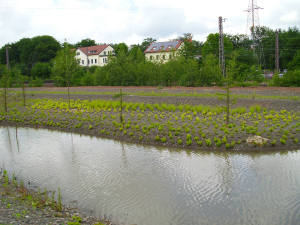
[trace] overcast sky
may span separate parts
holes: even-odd
[[[0,0],[0,47],[6,43],[13,42],[25,37],[31,37],[39,35],[51,35],[61,42],[65,39],[69,42],[74,43],[86,38],[94,39],[98,43],[115,43],[124,42],[128,44],[141,43],[144,38],[149,37],[153,37],[159,40],[167,40],[178,36],[188,32],[193,34],[195,40],[205,41],[208,34],[218,32],[218,15],[228,19],[224,25],[224,32],[234,34],[247,32],[247,13],[243,11],[248,8],[249,0],[145,0]],[[276,28],[300,27],[300,0],[258,0],[257,4],[264,9],[259,10],[259,17],[260,25]]]

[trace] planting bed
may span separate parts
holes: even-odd
[[[226,112],[224,96],[219,89],[205,89],[205,93],[202,89],[187,89],[182,92],[181,88],[155,91],[154,88],[128,88],[124,91],[130,94],[124,97],[123,108],[123,123],[120,119],[120,101],[112,96],[120,89],[111,87],[104,89],[100,94],[97,88],[83,88],[75,95],[71,95],[71,105],[69,109],[65,94],[58,92],[66,89],[48,89],[53,91],[47,94],[45,89],[31,90],[26,107],[23,107],[18,92],[12,92],[11,103],[8,113],[0,112],[0,124],[6,124],[22,126],[43,127],[116,139],[135,143],[166,146],[190,149],[216,150],[253,151],[287,149],[299,149],[300,131],[300,111],[299,88],[292,91],[285,90],[278,96],[278,90],[259,90],[252,97],[248,97],[249,89],[234,90],[230,113],[230,122],[226,124]],[[256,136],[262,137],[263,143],[249,143],[250,138]],[[156,93],[161,93],[161,97]]]

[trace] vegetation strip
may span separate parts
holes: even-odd
[[[153,91],[149,92],[125,92],[123,93],[124,95],[141,96],[166,97],[188,97],[211,98],[218,98],[222,99],[226,98],[226,94],[221,92],[217,93],[205,93],[189,92],[173,93],[158,91],[155,92]],[[285,100],[300,101],[300,96],[291,96],[269,95],[261,95],[254,93],[252,94],[231,94],[231,97],[235,99],[264,99],[281,100]],[[72,95],[114,95],[118,93],[116,92],[103,92],[81,91],[70,91],[71,96]],[[26,94],[57,94],[68,95],[67,91],[26,91]],[[12,93],[20,94],[23,92],[21,91],[12,91]]]
[[[243,107],[231,108],[229,116],[230,123],[226,124],[226,107],[220,106],[215,107],[202,105],[194,105],[152,104],[123,102],[121,115],[121,102],[109,100],[71,100],[69,108],[68,100],[36,99],[29,100],[26,108],[22,107],[22,101],[17,101],[9,106],[9,112],[0,112],[0,124],[15,124],[21,126],[43,127],[117,139],[137,143],[193,149],[220,150],[233,150],[237,151],[285,148],[299,148],[300,130],[300,113],[284,110],[278,111],[265,109],[258,105],[247,108]],[[253,137],[261,137],[264,142],[254,141]]]

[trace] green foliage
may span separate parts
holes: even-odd
[[[300,50],[298,50],[292,60],[292,61],[288,63],[288,69],[291,70],[300,70]]]
[[[96,44],[95,40],[94,40],[87,38],[85,39],[84,39],[79,42],[75,44],[75,48],[84,47],[92,46],[96,45]]]
[[[292,71],[289,71],[281,77],[280,78],[278,74],[273,75],[272,84],[274,86],[293,86],[300,87],[300,69]]]
[[[66,47],[58,52],[57,55],[53,61],[53,65],[51,73],[52,77],[55,81],[56,85],[61,86],[65,86],[73,80],[79,67],[79,66],[75,58],[75,51],[72,51],[67,45]]]
[[[200,75],[199,79],[200,85],[204,86],[209,85],[221,84],[223,79],[218,62],[218,60],[214,55],[210,54],[209,54],[204,57],[202,65],[200,69]]]
[[[144,52],[151,43],[156,41],[156,39],[151,37],[147,37],[149,38],[145,38],[142,43],[140,47],[142,52]]]
[[[204,43],[202,49],[202,54],[205,56],[211,54],[212,54],[216,57],[220,56],[219,55],[219,34],[217,33],[213,34],[209,34],[206,41]],[[224,40],[224,47],[225,55],[226,57],[231,55],[231,53],[233,50],[233,45],[230,39],[227,35],[225,35]]]
[[[31,71],[31,74],[33,78],[38,78],[42,79],[49,78],[51,73],[51,67],[49,63],[37,62],[39,63],[36,63],[33,67]]]
[[[43,36],[38,36],[31,38],[24,38],[15,43],[9,44],[10,62],[12,68],[15,66],[20,65],[22,68],[22,74],[30,75],[32,67],[38,62],[48,62],[55,57],[57,52],[61,47],[58,41],[54,39],[54,38],[50,36],[45,35]],[[0,63],[5,65],[6,61],[6,55],[5,51],[6,45],[0,49]]]
[[[43,86],[43,80],[39,78],[35,78],[37,79],[30,79],[29,82],[28,86],[31,87],[39,87]]]

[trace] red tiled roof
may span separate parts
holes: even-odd
[[[97,46],[81,47],[77,49],[80,49],[84,54],[89,55],[99,55],[103,50],[109,46],[110,45],[95,45]]]

